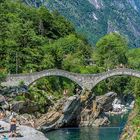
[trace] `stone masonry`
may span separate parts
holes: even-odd
[[[58,69],[53,69],[45,70],[40,72],[36,72],[27,74],[18,74],[8,75],[6,79],[2,84],[4,86],[18,86],[20,82],[25,82],[23,83],[27,86],[29,86],[39,79],[43,77],[52,76],[60,76],[65,77],[73,81],[79,85],[83,90],[87,90],[86,89],[90,91],[93,88],[100,82],[105,79],[113,76],[122,75],[126,75],[140,78],[140,71],[136,70],[129,69],[123,68],[119,69],[116,69],[101,73],[93,74],[82,74],[74,73]]]

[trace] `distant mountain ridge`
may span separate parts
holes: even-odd
[[[85,36],[86,36],[90,43],[95,44],[99,38],[110,32],[118,32],[126,36],[130,42],[131,46],[135,48],[140,46],[140,1],[138,0],[76,0],[46,0],[23,0],[28,4],[33,5],[37,7],[43,4],[52,11],[57,10],[64,16],[72,22],[75,26],[77,31],[81,33]]]

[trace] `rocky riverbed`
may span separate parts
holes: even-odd
[[[101,96],[87,95],[86,94],[81,96],[77,95],[67,98],[61,100],[52,108],[49,109],[47,113],[41,116],[42,117],[37,120],[37,125],[39,129],[47,131],[53,129],[61,128],[62,127],[85,126],[96,127],[103,126],[107,126],[111,123],[110,122],[108,115],[118,115],[127,113],[134,105],[134,100],[131,100],[130,104],[126,103],[123,103],[123,100],[119,101],[117,94],[113,92],[110,92],[106,94]]]
[[[21,133],[25,136],[21,138],[27,139],[32,138],[36,135],[38,135],[38,137],[43,137],[40,139],[46,139],[42,133],[36,130],[39,130],[40,130],[44,132],[51,130],[60,128],[65,127],[70,127],[87,126],[92,127],[107,126],[111,123],[110,122],[108,115],[116,115],[126,113],[130,108],[131,110],[134,106],[134,98],[131,98],[130,102],[129,103],[127,98],[132,96],[128,96],[121,100],[117,93],[111,92],[108,93],[104,95],[99,96],[95,96],[94,94],[87,91],[85,91],[85,93],[81,95],[76,95],[69,97],[64,97],[56,102],[53,106],[50,106],[47,110],[45,114],[41,114],[38,112],[39,110],[38,106],[32,102],[28,101],[17,101],[12,102],[10,106],[15,113],[16,111],[17,118],[21,125],[19,126]],[[0,98],[1,106],[6,110],[10,109],[9,108],[9,102],[6,101],[6,97],[5,97],[1,95]],[[30,120],[34,120],[36,131],[34,128],[31,128]],[[10,116],[7,113],[6,116]],[[40,115],[35,115],[35,114],[39,114]],[[10,97],[11,101],[12,97]],[[12,112],[7,112],[10,113]],[[27,125],[29,126],[24,126]]]
[[[116,97],[112,103],[112,110],[110,110],[107,112],[105,112],[105,114],[110,115],[119,115],[123,114],[121,115],[125,114],[134,108],[135,102],[135,100],[133,96],[132,95],[128,95],[127,98],[129,99],[125,99],[125,102],[124,99],[119,99],[119,97]]]

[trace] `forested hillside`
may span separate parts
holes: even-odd
[[[122,1],[114,0],[97,0],[99,1],[91,0],[77,0],[79,1],[71,0],[65,0],[61,1],[57,0],[40,0],[36,1],[30,0],[22,0],[25,2],[30,5],[33,5],[37,7],[41,5],[44,5],[52,11],[58,10],[56,11],[58,11],[68,19],[75,25],[77,32],[81,33],[87,38],[90,43],[95,44],[98,40],[101,37],[110,32],[118,32],[127,37],[130,43],[130,46],[135,48],[136,47],[140,47],[140,39],[139,41],[140,35],[140,26],[139,28],[140,20],[140,1],[138,0],[126,0]]]
[[[40,7],[39,9],[31,8],[24,4],[11,2],[13,1],[5,0],[7,1],[1,2],[0,8],[0,30],[1,28],[0,37],[1,35],[0,46],[1,58],[0,67],[6,69],[8,73],[26,73],[36,71],[40,71],[44,69],[53,68],[63,68],[62,64],[64,59],[67,59],[68,56],[66,54],[70,53],[73,55],[79,54],[79,58],[81,51],[89,53],[89,55],[81,57],[90,57],[90,47],[82,37],[79,37],[75,32],[74,28],[71,23],[66,20],[56,12],[51,13],[44,7]],[[81,65],[85,62],[81,61]]]
[[[100,9],[100,5],[93,6],[94,1],[90,1],[92,4],[85,0],[78,1],[70,0],[64,2],[51,0],[47,6],[54,11],[50,11],[44,6],[40,6],[40,0],[38,4],[39,8],[32,7],[32,1],[25,0],[28,4],[28,5],[20,1],[2,0],[0,2],[0,77],[0,83],[9,74],[28,73],[45,70],[46,69],[56,68],[78,73],[82,73],[86,74],[91,73],[98,73],[122,67],[140,70],[140,48],[129,49],[129,38],[132,46],[139,47],[139,20],[140,22],[138,11],[133,9],[134,6],[132,2],[131,5],[125,5],[129,3],[121,2],[123,3],[116,6],[123,8],[119,10],[119,11],[114,3],[107,1],[102,4],[110,5],[110,9],[105,5]],[[31,86],[29,88],[27,94],[16,92],[16,96],[11,100],[18,101],[28,101],[38,106],[40,112],[43,113],[47,111],[47,107],[55,104],[57,100],[63,97],[63,91],[68,90],[67,97],[76,94],[75,89],[81,88],[72,81],[62,77],[53,76],[49,77],[45,77],[37,81]],[[114,76],[99,83],[92,91],[92,93],[97,95],[104,94],[110,91],[114,91],[121,97],[125,94],[134,94],[136,98],[136,103],[138,114],[140,111],[139,107],[140,103],[140,79],[126,76]],[[66,14],[67,18],[71,19],[77,28],[76,30],[87,35],[88,39],[93,43],[98,42],[92,47],[88,42],[83,35],[78,34],[71,22],[70,22],[53,9],[59,8],[60,13]],[[133,129],[137,129],[140,124],[139,116],[132,121]],[[8,90],[0,85],[0,91],[5,95],[9,94]],[[22,80],[18,88],[25,86]],[[106,34],[106,33],[112,31],[117,31],[122,32],[119,34],[118,32]],[[13,88],[17,89],[17,87],[9,87]],[[136,135],[138,139],[139,139],[139,135]],[[126,35],[125,37],[120,34],[122,34]]]
[[[79,72],[85,71],[84,68],[89,65],[89,61],[92,57],[92,48],[83,37],[77,34],[72,24],[65,19],[56,12],[50,13],[45,7],[41,7],[37,9],[29,6],[20,2],[16,2],[5,0],[0,2],[0,30],[1,28],[0,37],[1,37],[0,44],[0,76],[2,80],[7,74],[26,73],[34,72],[52,68],[56,68],[63,69],[70,71]],[[73,90],[75,84],[67,79],[63,80],[65,78],[57,77],[50,77],[46,79],[45,78],[38,82],[36,87],[30,90],[31,94],[39,104],[43,104],[47,102],[48,93],[59,97],[59,93],[62,97],[62,90],[66,87],[71,89],[69,90]]]
[[[1,31],[0,34],[1,38],[0,43],[0,47],[1,59],[0,64],[1,78],[4,74],[27,73],[44,70],[44,69],[57,68],[79,73],[96,73],[104,71],[115,68],[121,64],[122,64],[126,67],[135,68],[139,69],[139,49],[130,49],[128,52],[128,43],[126,39],[117,33],[107,35],[99,40],[96,45],[96,48],[91,47],[83,36],[78,35],[75,31],[73,25],[61,16],[56,12],[49,12],[46,8],[42,6],[39,8],[30,7],[27,5],[19,2],[15,2],[7,0],[3,0],[5,1],[1,1],[0,10],[0,27]],[[46,85],[40,84],[41,81],[38,82],[40,90],[45,86],[45,93],[49,88],[49,93],[61,93],[64,88],[69,88],[72,93],[74,89],[74,83],[72,83],[68,80],[58,77],[51,77],[53,78],[44,79],[47,84]],[[108,91],[109,90],[114,90],[117,92],[124,92],[129,88],[127,84],[128,78],[111,78],[112,80],[102,81],[101,86],[97,87],[95,91],[100,94]],[[118,81],[115,83],[111,81]]]

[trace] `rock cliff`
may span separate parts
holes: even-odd
[[[123,131],[123,132],[120,137],[120,140],[138,140],[140,139],[139,134],[140,136],[140,128],[139,113],[139,109],[136,105],[134,109],[129,115],[128,120],[126,125]]]
[[[68,98],[64,98],[59,101],[54,107],[50,108],[48,112],[40,117],[41,118],[36,121],[37,128],[44,131],[48,131],[54,129],[60,128],[61,127],[80,126],[96,126],[96,127],[100,126],[104,126],[109,124],[109,122],[108,118],[104,115],[104,111],[108,111],[108,110],[112,109],[112,103],[116,96],[116,93],[110,92],[110,93],[94,98],[96,97],[92,94],[86,94],[79,96],[80,95],[75,95]]]

